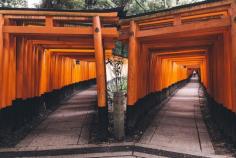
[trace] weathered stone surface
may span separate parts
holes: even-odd
[[[198,98],[198,83],[190,83],[181,89],[166,103],[164,108],[158,113],[150,127],[146,131],[139,143],[150,145],[157,148],[162,147],[166,150],[173,151],[177,151],[181,153],[194,153],[199,155],[203,155],[214,154],[214,150],[201,114],[199,101]],[[161,119],[159,113],[161,113]]]
[[[195,155],[200,156],[217,157],[219,156],[214,154],[214,150],[201,113],[199,104],[197,91],[198,87],[198,83],[190,83],[178,91],[169,101],[164,103],[164,107],[158,112],[141,138],[140,142],[131,142],[128,144],[124,142],[120,143],[89,144],[89,131],[92,124],[92,118],[94,110],[89,109],[94,107],[89,101],[87,92],[93,94],[94,88],[89,89],[75,95],[70,99],[73,99],[73,104],[68,99],[68,105],[66,102],[56,111],[52,114],[33,131],[17,146],[16,150],[20,151],[27,150],[41,151],[42,150],[65,149],[69,150],[75,148],[105,147],[104,152],[82,154],[55,156],[42,156],[42,158],[54,158],[58,157],[62,158],[93,157],[107,157],[114,158],[112,157],[137,158],[141,157],[154,158],[165,158],[165,156],[159,156],[159,154],[163,154],[163,151],[172,155],[176,153]],[[130,145],[134,147],[132,149],[118,152],[111,152],[110,147],[125,146]],[[156,154],[140,151],[142,150],[134,150],[135,147],[143,147],[143,150],[156,150]],[[91,99],[96,100],[96,95],[91,95]],[[87,99],[82,99],[84,94]],[[80,99],[84,101],[79,103],[78,103]]]
[[[83,91],[82,91],[75,95],[65,102],[54,112],[45,120],[33,131],[20,142],[17,146],[23,149],[26,148],[34,147],[57,146],[62,146],[82,144],[88,144],[89,136],[89,126],[92,120],[92,116],[95,112],[96,100],[96,87],[92,87],[88,89]]]

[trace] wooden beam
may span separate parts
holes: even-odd
[[[33,43],[33,44],[37,45],[41,45],[43,47],[49,47],[53,48],[54,47],[55,49],[60,48],[69,49],[69,48],[73,49],[74,48],[81,49],[85,48],[90,49],[94,47],[93,42],[93,40],[86,40],[82,39],[77,41],[68,41],[66,38],[65,41],[48,40],[36,40],[32,39]],[[104,48],[107,49],[112,49],[116,46],[115,45],[113,41],[114,40],[104,40]]]
[[[54,34],[61,35],[59,34],[66,35],[66,34],[73,35],[84,35],[93,34],[92,29],[92,27],[78,27],[74,28],[66,27],[53,27],[37,26],[4,26],[3,31],[6,33],[24,34],[45,34],[49,35]]]
[[[166,43],[181,42],[198,41],[203,41],[214,42],[217,37],[218,39],[219,33],[216,32],[220,30],[215,31],[217,30],[213,31],[215,32],[211,31],[211,34],[209,34],[205,32],[206,34],[193,33],[193,35],[191,34],[193,36],[186,36],[184,33],[181,37],[179,34],[177,39],[175,35],[174,37],[173,35],[159,37],[149,38],[140,39],[140,40],[142,43],[153,44],[154,42],[157,43]]]
[[[178,59],[184,60],[188,59],[188,60],[192,59],[196,60],[194,59],[205,59],[206,57],[206,55],[188,55],[184,54],[186,55],[182,54],[184,55],[173,56],[173,55],[160,56],[161,59],[171,59],[169,60]]]
[[[182,58],[186,59],[188,57],[197,58],[201,57],[205,57],[208,56],[204,53],[206,52],[201,52],[203,53],[190,53],[176,54],[170,54],[164,55],[160,54],[162,55],[157,54],[157,56],[159,56],[161,58]]]
[[[159,40],[155,41],[157,40],[148,41],[144,41],[146,42],[141,41],[142,45],[144,45],[148,47],[150,49],[165,49],[169,48],[173,49],[173,48],[177,49],[185,47],[201,47],[210,46],[214,44],[214,40],[197,40],[186,38],[186,40],[177,39],[164,41],[163,42]]]
[[[62,55],[60,56],[69,55],[74,55],[78,56],[91,55],[96,55],[93,53],[86,53],[80,52],[82,53],[76,52],[64,52],[66,53],[62,52],[54,52],[49,50],[51,49],[47,49],[51,52],[52,55]]]
[[[54,52],[61,53],[59,52],[64,53],[95,53],[95,50],[93,49],[50,49],[51,52]],[[104,50],[104,53],[106,54],[110,53],[108,54],[112,53],[112,50],[108,49],[109,50]]]
[[[194,53],[201,52],[199,53],[206,52],[207,52],[207,49],[178,49],[180,50],[174,49],[176,50],[151,50],[151,52],[160,54],[161,55],[171,54],[175,54],[190,53]]]
[[[77,27],[54,27],[36,26],[5,26],[3,27],[3,31],[4,33],[21,34],[35,34],[57,35],[92,35],[93,33],[93,28],[91,27],[81,27],[83,26]],[[102,35],[105,37],[113,37],[117,38],[118,36],[118,32],[116,28],[114,27],[110,28],[101,28]]]
[[[55,52],[60,53],[58,52],[67,53],[95,53],[95,50],[93,49],[50,49],[51,52]]]
[[[92,45],[65,45],[57,44],[53,45],[49,44],[44,44],[40,45],[37,45],[40,47],[46,49],[70,49],[68,48],[75,49],[93,49],[94,46]]]
[[[231,22],[229,18],[228,17],[226,18],[219,19],[217,20],[213,20],[205,22],[200,22],[196,23],[179,25],[171,27],[167,27],[158,29],[152,29],[140,31],[137,32],[137,36],[138,38],[145,37],[159,36],[163,36],[167,34],[171,34],[183,32],[190,32],[197,31],[197,32],[201,31],[205,31],[206,29],[225,28],[230,26],[231,24]]]
[[[228,13],[227,8],[226,10],[218,12],[217,11],[212,13],[205,13],[201,14],[203,13],[199,14],[191,15],[184,16],[180,19],[183,20],[187,20],[201,18],[213,16],[226,16],[224,17],[228,16]]]
[[[63,57],[70,57],[70,58],[83,59],[83,58],[86,58],[87,59],[87,58],[95,59],[95,55],[83,55],[84,56],[72,55],[72,54],[66,55],[66,54],[65,55],[59,55],[59,56],[63,56]],[[58,55],[58,54],[57,54]]]
[[[63,42],[63,40],[49,39],[34,39],[34,37],[30,37],[30,40],[32,40],[33,44],[45,44],[52,45],[56,44],[65,45],[88,45],[93,44],[93,40],[85,40],[81,39],[81,42],[78,38],[78,41],[67,41],[66,38]]]
[[[84,55],[83,56],[73,55],[58,55],[58,54],[55,56],[69,57],[69,58],[78,59],[94,59],[95,61],[95,55],[92,56],[91,54],[91,56],[87,55],[88,56]],[[113,57],[110,55],[105,55],[105,59]]]
[[[95,16],[93,19],[93,24],[94,42],[95,53],[96,63],[96,73],[98,97],[98,107],[102,108],[106,107],[107,103],[106,102],[106,76],[105,61],[105,57],[103,47],[101,27],[100,17],[99,16]]]

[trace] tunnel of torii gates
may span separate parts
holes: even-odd
[[[159,91],[177,82],[189,77],[193,70],[197,71],[200,75],[200,79],[209,94],[215,101],[233,112],[236,112],[236,0],[223,0],[209,3],[202,3],[198,5],[191,5],[168,10],[146,15],[129,17],[120,21],[121,28],[120,33],[120,40],[129,44],[129,52],[128,57],[129,61],[128,82],[128,97],[127,104],[130,109],[135,108],[135,103],[140,99],[153,92]]]
[[[0,109],[11,106],[16,99],[25,99],[41,96],[46,93],[49,93],[55,90],[61,89],[66,86],[83,81],[88,81],[96,78],[97,83],[98,101],[98,108],[103,114],[106,110],[106,86],[105,63],[105,58],[111,57],[114,46],[114,41],[118,38],[119,34],[117,30],[118,19],[118,12],[113,10],[97,11],[95,10],[90,12],[86,11],[60,11],[56,10],[14,9],[0,10],[0,65],[0,81],[1,85],[0,96]]]
[[[135,103],[140,99],[152,92],[159,91],[177,82],[188,78],[194,70],[199,73],[201,81],[206,88],[208,93],[217,102],[231,111],[236,113],[236,24],[235,20],[236,12],[236,2],[233,0],[220,0],[212,2],[205,2],[195,5],[179,7],[164,11],[144,15],[119,18],[118,10],[90,11],[72,11],[20,10],[0,10],[0,65],[0,81],[1,85],[0,96],[0,108],[2,109],[11,105],[14,100],[18,98],[26,99],[43,94],[70,84],[89,79],[96,78],[97,82],[98,108],[102,111],[106,111],[106,97],[105,58],[111,57],[114,46],[114,41],[118,40],[129,44],[129,51],[128,58],[129,62],[128,71],[128,96],[127,103],[128,109],[135,108]]]

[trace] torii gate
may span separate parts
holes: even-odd
[[[236,0],[216,0],[214,1],[205,1],[194,4],[190,4],[185,6],[179,6],[165,10],[127,17],[120,20],[121,27],[119,40],[129,44],[129,48],[128,89],[127,111],[128,121],[128,126],[130,124],[130,128],[134,128],[135,120],[143,114],[152,102],[155,102],[155,96],[153,99],[153,94],[157,94],[171,88],[174,84],[187,78],[193,69],[199,70],[200,75],[200,79],[213,103],[210,104],[218,105],[221,109],[219,118],[231,120],[222,126],[232,132],[235,123],[236,101],[236,24],[235,20],[236,14]],[[234,138],[235,133],[230,136]],[[226,124],[230,124],[229,128]]]
[[[117,9],[110,10],[76,11],[42,10],[33,9],[2,9],[0,12],[0,79],[1,86],[0,95],[0,109],[12,105],[12,101],[20,98],[25,99],[40,96],[45,93],[58,89],[70,84],[89,79],[96,78],[97,84],[98,108],[101,123],[105,126],[107,125],[106,82],[105,58],[112,56],[112,48],[114,48],[114,41],[118,36],[117,26],[118,20],[118,13]],[[80,64],[75,63],[79,60]]]

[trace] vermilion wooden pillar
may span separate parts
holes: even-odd
[[[233,107],[233,111],[236,112],[236,43],[235,45],[236,41],[236,1],[234,0],[232,0],[231,17],[232,20],[231,27],[232,45],[231,43],[232,47],[232,73],[231,71],[232,75],[231,81],[232,83],[232,91]]]
[[[129,46],[129,50],[128,57],[129,61],[128,68],[128,96],[127,105],[129,106],[133,106],[137,100],[137,76],[138,78],[137,71],[138,66],[137,63],[137,45],[136,32],[137,26],[135,22],[133,21],[131,21],[130,24],[130,29]]]
[[[4,18],[2,14],[0,14],[0,83],[4,83],[2,82],[3,80],[3,76],[4,78],[3,73],[3,32]],[[4,92],[3,93],[3,88],[1,85],[0,95],[1,101],[3,97],[4,96],[2,96]],[[1,109],[3,105],[4,105],[2,100],[1,102],[0,100],[0,107]]]
[[[3,92],[2,97],[2,102],[4,106],[9,106],[11,104],[8,99],[8,94],[9,86],[8,88],[9,78],[9,66],[10,68],[9,61],[9,51],[10,45],[9,47],[10,41],[10,35],[8,33],[4,33],[3,36],[3,68],[2,66],[3,72],[2,88]]]
[[[129,59],[128,68],[128,89],[127,108],[127,113],[126,111],[127,119],[127,127],[126,129],[128,133],[131,132],[135,122],[129,120],[135,120],[136,106],[134,106],[138,98],[137,99],[138,91],[137,87],[138,83],[138,77],[142,78],[141,77],[142,74],[138,74],[141,76],[138,76],[137,71],[138,67],[137,60],[138,60],[137,55],[138,51],[137,46],[138,48],[136,34],[137,26],[135,22],[133,21],[130,22],[129,46],[128,61]],[[140,89],[141,92],[144,89]]]
[[[106,100],[106,78],[105,59],[105,53],[103,48],[102,35],[101,31],[102,31],[101,25],[100,18],[99,16],[95,16],[93,19],[94,39],[95,56],[96,60],[96,74],[97,86],[98,106],[98,111],[100,126],[101,136],[104,137],[107,135],[108,116],[108,112]]]
[[[25,41],[23,37],[22,38],[18,38],[17,41],[16,55],[17,55],[16,61],[17,67],[16,74],[17,78],[16,83],[16,98],[22,98],[22,93],[24,92],[22,92],[24,88],[23,87],[23,70],[24,72],[23,65],[24,67],[22,60],[23,62],[24,55],[23,53]]]
[[[8,74],[9,82],[8,80],[8,85],[7,98],[9,105],[11,105],[13,100],[17,99],[16,98],[16,81],[15,83],[16,79],[16,38],[12,35],[10,36],[9,51],[9,61]]]
[[[230,38],[230,33],[229,31],[225,31],[224,34],[224,58],[225,62],[224,66],[224,70],[226,74],[225,78],[226,86],[225,91],[226,89],[226,94],[225,94],[227,99],[226,100],[226,105],[231,111],[232,109],[232,95],[231,78],[232,74],[231,73],[232,69],[230,64],[231,60],[231,50],[230,45],[231,47],[230,43],[231,39]]]

